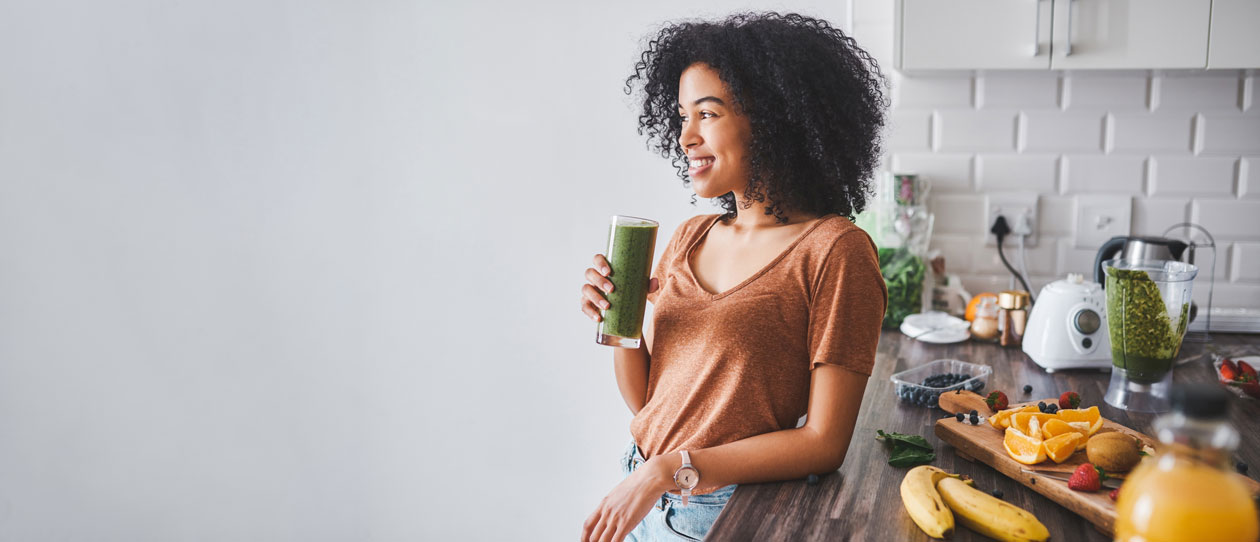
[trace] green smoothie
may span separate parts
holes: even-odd
[[[1113,268],[1109,267],[1106,271],[1106,293],[1109,335],[1114,366],[1125,370],[1129,379],[1139,383],[1155,383],[1161,381],[1171,369],[1179,350],[1188,321],[1189,303],[1182,303],[1175,325],[1171,320],[1159,287],[1145,271]]]
[[[630,217],[614,217],[613,222],[610,226],[607,256],[611,270],[607,278],[613,283],[613,292],[604,294],[611,307],[602,311],[603,320],[600,324],[598,340],[601,344],[638,348],[646,305],[646,297],[650,279],[658,224],[652,221]]]

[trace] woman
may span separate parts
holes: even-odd
[[[639,349],[614,349],[617,386],[634,415],[631,441],[622,465],[628,476],[607,495],[583,525],[582,541],[703,539],[737,484],[793,479],[837,470],[844,460],[875,353],[887,297],[873,243],[851,220],[865,207],[871,174],[879,159],[878,137],[887,107],[877,63],[842,32],[819,19],[770,13],[736,15],[717,22],[683,23],[665,27],[648,46],[627,82],[627,91],[641,87],[640,130],[663,156],[669,157],[698,197],[717,198],[726,213],[693,217],[677,229],[656,268],[648,289],[654,312]],[[582,287],[582,311],[595,321],[609,305],[603,294],[611,290],[607,259],[597,254]]]

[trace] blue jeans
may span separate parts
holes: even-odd
[[[689,541],[701,541],[710,529],[736,488],[736,485],[728,485],[711,493],[689,497],[688,504],[684,507],[681,503],[681,496],[666,492],[658,501],[639,525],[625,538],[626,542]],[[622,459],[623,471],[627,476],[646,461],[635,443],[632,439]]]

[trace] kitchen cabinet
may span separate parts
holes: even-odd
[[[1153,69],[1206,68],[1209,28],[1212,0],[1054,0],[1053,35],[1051,69],[1123,69],[1128,68]]]
[[[1260,20],[1260,0],[1213,0],[1211,16],[1211,30],[1207,68],[1249,68],[1260,67],[1260,32],[1256,32],[1256,25]]]
[[[1213,0],[899,0],[897,5],[896,64],[902,70],[939,69],[1191,69],[1208,67],[1209,31],[1213,15]],[[1238,14],[1229,36],[1218,48],[1218,54],[1232,62],[1260,67],[1260,62],[1232,59],[1243,54],[1256,55],[1255,33],[1246,27],[1248,21],[1255,21],[1256,0],[1214,0]]]
[[[1045,69],[1050,68],[1051,0],[904,0],[898,3],[898,66],[902,69]]]

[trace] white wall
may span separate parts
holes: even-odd
[[[727,12],[742,5],[714,0],[683,4],[661,1],[595,7],[588,2],[494,3],[284,1],[124,2],[26,1],[0,5],[0,540],[572,540],[595,503],[616,483],[630,416],[615,389],[609,349],[592,343],[594,325],[577,311],[581,273],[604,240],[606,217],[617,212],[659,218],[664,240],[685,217],[715,210],[706,201],[695,206],[667,163],[644,149],[631,103],[621,92],[641,39],[666,19]],[[843,24],[850,19],[844,1],[790,3],[789,7]]]
[[[1104,195],[1131,199],[1131,222],[1125,225],[1133,235],[1162,235],[1170,226],[1188,220],[1205,226],[1218,241],[1214,306],[1260,308],[1260,128],[1260,79],[1256,70],[1167,71],[1163,70],[1047,71],[961,71],[907,74],[893,72],[894,98],[887,149],[890,169],[916,172],[933,181],[932,204],[938,216],[932,244],[945,254],[948,272],[958,273],[971,293],[1007,288],[1010,279],[993,248],[977,249],[989,234],[984,215],[986,196],[1014,192],[1033,192],[1039,195],[1038,243],[1026,255],[1034,290],[1071,272],[1090,274],[1098,246],[1075,241],[1080,197]],[[886,0],[854,0],[854,35],[887,66],[893,66],[894,2]],[[1208,299],[1211,251],[1206,249],[1196,258],[1202,270],[1193,295],[1202,306]]]

